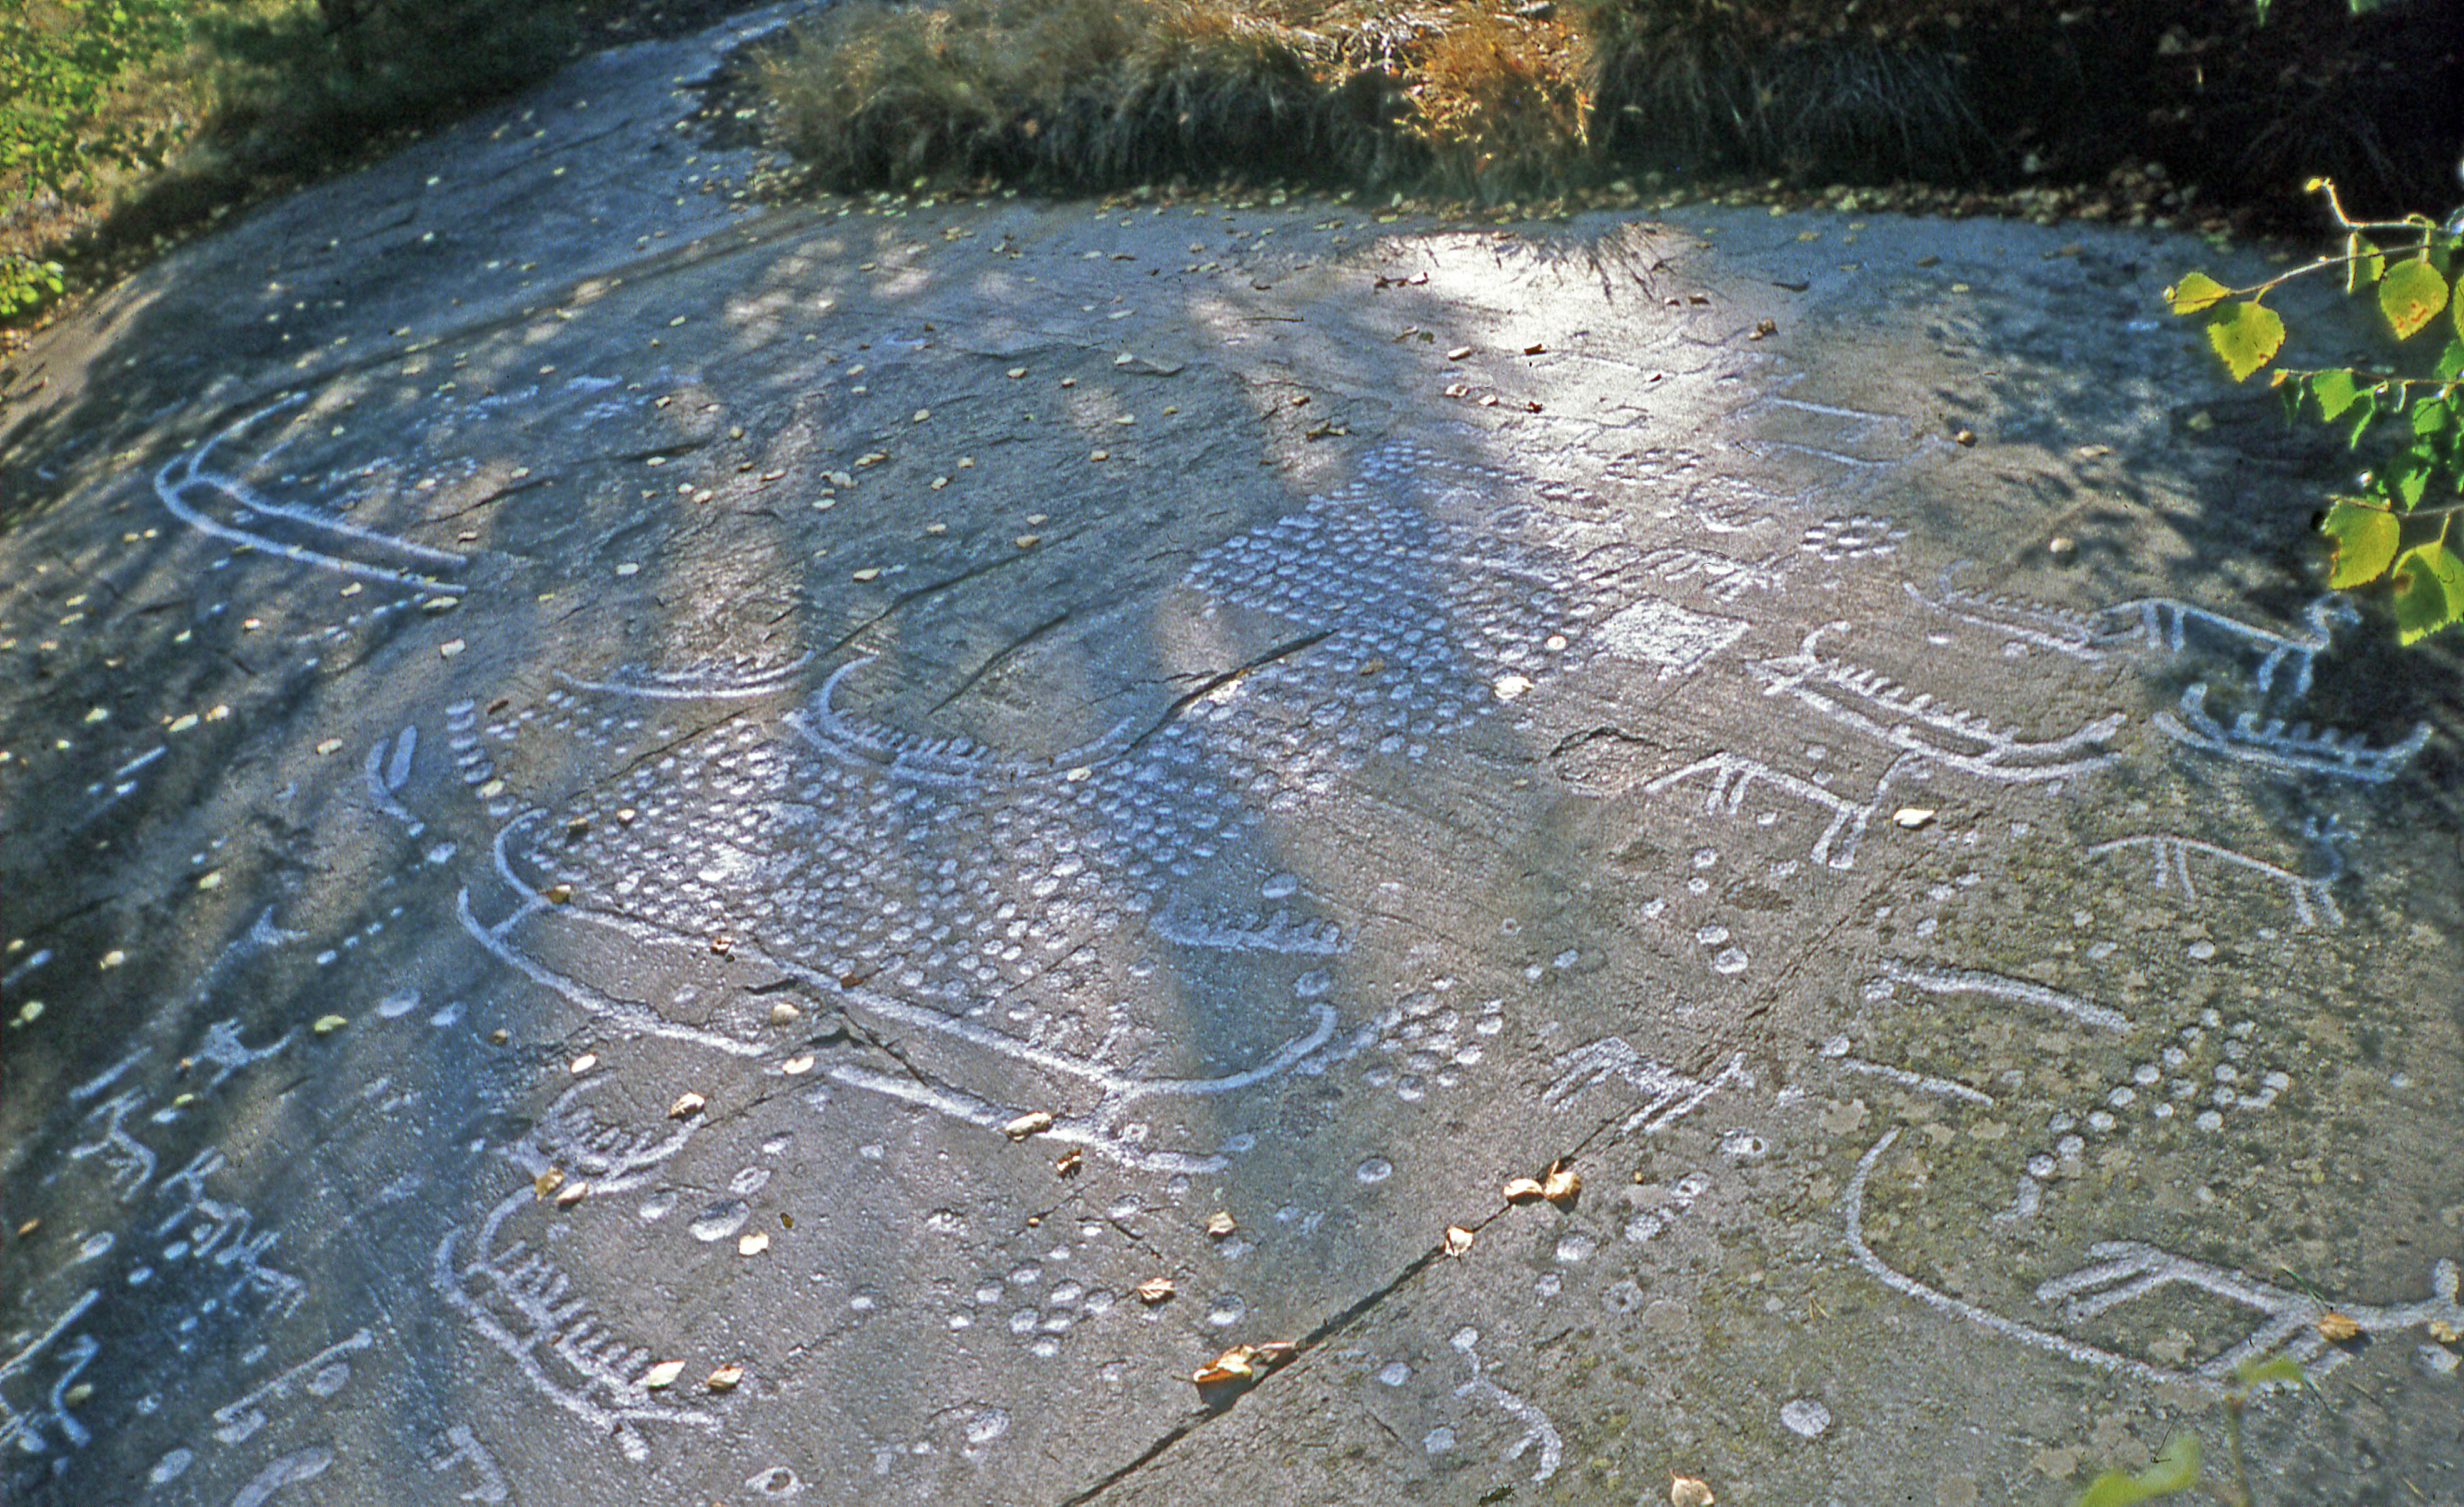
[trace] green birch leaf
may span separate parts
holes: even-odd
[[[2154,1496],[2172,1495],[2196,1486],[2202,1464],[2200,1449],[2194,1436],[2184,1434],[2169,1441],[2147,1469],[2133,1476],[2111,1471],[2098,1477],[2077,1500],[2076,1507],[2127,1507]]]
[[[2347,263],[2347,294],[2355,293],[2365,286],[2377,282],[2385,273],[2385,259],[2372,243],[2356,231],[2347,235],[2347,254],[2355,259]]]
[[[2321,420],[2334,421],[2350,408],[2359,396],[2360,388],[2349,368],[2318,372],[2312,376],[2310,387],[2321,409]]]
[[[2440,382],[2452,382],[2464,375],[2464,338],[2449,340],[2434,368],[2434,375]],[[2464,300],[2457,300],[2451,307],[2458,320],[2464,320]]]
[[[2273,360],[2284,341],[2285,330],[2281,319],[2273,312],[2253,301],[2227,304],[2211,318],[2207,338],[2235,382],[2241,382]]]
[[[2180,283],[2166,290],[2164,295],[2175,316],[2188,315],[2208,309],[2230,295],[2230,290],[2205,273],[2194,271],[2184,277]]]
[[[2379,284],[2378,300],[2398,340],[2410,338],[2449,306],[2449,284],[2437,269],[2425,261],[2408,261],[2391,268]]]
[[[2389,579],[2395,590],[2390,601],[2402,643],[2408,645],[2455,622],[2464,612],[2464,561],[2434,541],[2408,551],[2398,557]]]
[[[2296,1387],[2307,1386],[2307,1380],[2299,1364],[2290,1357],[2279,1355],[2262,1364],[2245,1361],[2234,1368],[2234,1375],[2245,1387],[2255,1388],[2271,1384],[2279,1384]]]
[[[2181,1434],[2170,1439],[2146,1470],[2140,1474],[2139,1480],[2157,1495],[2168,1495],[2188,1490],[2197,1484],[2202,1467],[2201,1450],[2194,1435]]]
[[[2378,578],[2387,571],[2394,558],[2401,531],[2399,520],[2390,513],[2346,501],[2334,503],[2320,527],[2336,544],[2328,585],[2336,589],[2348,589]]]

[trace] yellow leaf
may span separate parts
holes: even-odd
[[[2404,339],[2418,332],[2448,306],[2451,292],[2446,279],[2436,268],[2424,261],[2407,261],[2390,269],[2379,285],[2379,301],[2397,339]]]
[[[2166,290],[2164,295],[2173,314],[2188,315],[2208,309],[2230,295],[2230,290],[2203,273],[2193,272],[2184,277],[2180,283]]]
[[[2274,359],[2283,343],[2285,332],[2281,319],[2273,312],[2255,302],[2242,302],[2226,305],[2211,317],[2208,330],[2209,340],[2235,382],[2241,382]]]
[[[2337,589],[2349,589],[2384,575],[2394,558],[2401,531],[2399,520],[2389,512],[2341,500],[2331,507],[2320,529],[2337,542],[2328,586]]]

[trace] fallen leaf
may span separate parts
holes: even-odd
[[[704,1096],[696,1092],[688,1091],[682,1094],[672,1103],[668,1111],[668,1119],[684,1119],[698,1113],[705,1107],[707,1102]]]
[[[1503,1190],[1504,1196],[1507,1202],[1517,1204],[1535,1201],[1545,1196],[1544,1188],[1540,1181],[1527,1176],[1518,1176],[1506,1183]]]
[[[657,1364],[642,1376],[640,1385],[647,1389],[664,1389],[673,1385],[680,1377],[685,1368],[684,1361],[669,1361]]]
[[[1049,1128],[1054,1124],[1054,1118],[1049,1112],[1034,1111],[1019,1116],[1002,1126],[1005,1136],[1014,1141],[1023,1140]]]
[[[2456,1344],[2459,1341],[2459,1333],[2454,1325],[2443,1320],[2432,1320],[2428,1326],[2428,1330],[2433,1340],[2444,1344]]]
[[[560,1209],[569,1209],[587,1195],[589,1188],[587,1181],[577,1181],[564,1187],[556,1194],[555,1201]]]
[[[1473,347],[1467,346],[1459,346],[1448,350],[1445,354],[1445,360],[1449,361],[1459,361],[1473,354]]]
[[[760,1255],[768,1249],[770,1238],[766,1234],[757,1232],[745,1234],[739,1238],[737,1245],[739,1256],[749,1257]]]
[[[348,1023],[346,1017],[339,1015],[326,1015],[315,1021],[312,1028],[315,1034],[320,1036],[329,1035],[344,1027]]]
[[[1230,1382],[1253,1380],[1257,1374],[1251,1362],[1258,1352],[1256,1347],[1243,1344],[1235,1346],[1223,1352],[1205,1367],[1193,1374],[1192,1381],[1200,1387]]]
[[[1233,1234],[1237,1228],[1237,1221],[1228,1212],[1218,1212],[1207,1220],[1205,1228],[1208,1234],[1218,1238],[1225,1237]]]
[[[1672,1507],[1710,1507],[1717,1500],[1707,1483],[1698,1478],[1673,1475],[1668,1496]]]
[[[1522,348],[1522,354],[1528,357],[1537,356],[1545,353],[1547,348],[1544,342],[1534,341]]]
[[[1463,1226],[1448,1226],[1444,1233],[1443,1247],[1445,1254],[1451,1256],[1460,1256],[1472,1250],[1476,1237],[1474,1232]]]
[[[564,1181],[564,1174],[560,1168],[550,1168],[536,1175],[534,1181],[535,1198],[545,1199]]]
[[[1896,811],[1892,819],[1895,825],[1904,830],[1919,830],[1932,823],[1938,814],[1934,808],[1903,807]]]
[[[1749,338],[1757,340],[1777,335],[1777,328],[1775,319],[1766,317],[1758,320]]]
[[[1544,1197],[1553,1204],[1563,1207],[1574,1201],[1579,1195],[1581,1185],[1580,1176],[1561,1159],[1553,1163],[1542,1186]]]
[[[562,905],[569,903],[574,893],[572,885],[561,883],[552,885],[542,892],[544,898],[552,904]]]
[[[1137,1296],[1142,1302],[1153,1305],[1166,1301],[1175,1295],[1176,1285],[1170,1278],[1157,1277],[1141,1283],[1135,1290]]]
[[[707,1379],[706,1385],[710,1390],[723,1392],[732,1390],[739,1385],[744,1375],[743,1367],[739,1365],[730,1364],[714,1370]]]
[[[1056,1161],[1055,1168],[1057,1175],[1064,1177],[1072,1176],[1080,1170],[1083,1165],[1083,1152],[1078,1148],[1073,1147]]]
[[[2316,1321],[2316,1327],[2322,1338],[2332,1343],[2341,1343],[2358,1338],[2363,1331],[2361,1325],[2352,1318],[2339,1311],[2330,1309],[2321,1313]]]

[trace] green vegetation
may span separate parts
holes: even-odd
[[[2282,317],[2261,300],[2296,276],[2343,269],[2348,293],[2370,292],[2407,365],[2277,368],[2270,381],[2286,395],[2289,415],[2335,426],[2353,449],[2371,448],[2375,462],[2360,475],[2358,492],[2336,496],[2320,526],[2336,546],[2328,585],[2347,590],[2384,581],[2401,640],[2407,644],[2464,620],[2464,557],[2448,537],[2464,500],[2464,305],[2451,288],[2459,246],[2464,248],[2464,211],[2443,225],[2419,214],[2387,221],[2357,221],[2346,214],[2332,184],[2317,183],[2344,235],[2344,250],[2244,289],[2231,289],[2203,273],[2192,273],[2166,293],[2175,315],[2206,314],[2208,340],[2237,382],[2273,363],[2287,337]],[[2427,331],[2431,343],[2405,349]]]
[[[2456,20],[2421,0],[2277,0],[2263,26],[2252,0],[2082,0],[2057,8],[2029,0],[1468,0],[1433,8],[1404,0],[858,0],[801,27],[759,69],[776,136],[830,189],[904,191],[993,180],[1073,188],[1157,187],[1173,180],[1311,181],[1487,201],[1574,194],[1648,173],[1750,180],[1768,189],[1861,184],[1890,190],[1864,207],[1941,207],[1925,188],[1993,192],[2036,212],[2166,223],[2282,220],[2303,177],[2331,173],[2366,202],[2415,202],[2446,169],[2441,146],[2390,122],[2436,116],[2464,83]]]
[[[166,51],[185,38],[186,24],[174,0],[70,0],[53,5],[32,0],[0,0],[0,183],[11,184],[17,196],[62,195],[99,164],[160,166],[166,134],[130,121],[101,120],[101,101],[123,72]],[[33,306],[61,292],[63,268],[21,250],[0,247],[0,317]]]
[[[2107,1472],[2095,1480],[2076,1500],[2076,1507],[2131,1507],[2135,1503],[2189,1491],[2202,1483],[2205,1463],[2195,1435],[2182,1434],[2170,1438],[2149,1466],[2137,1474]],[[2250,1398],[2271,1385],[2307,1387],[2308,1380],[2296,1362],[2282,1355],[2264,1363],[2244,1363],[2236,1369],[2234,1385],[2223,1393],[2232,1479],[2209,1483],[2211,1493],[2228,1507],[2256,1507],[2243,1453],[2241,1421]]]
[[[88,263],[151,251],[156,238],[176,233],[235,205],[336,169],[541,77],[576,53],[585,0],[0,0],[0,319],[22,317],[61,294],[66,278],[60,256],[72,244]]]

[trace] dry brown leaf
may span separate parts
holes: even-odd
[[[561,905],[569,903],[574,893],[572,885],[568,884],[559,883],[548,887],[542,894],[551,904]]]
[[[1054,1124],[1054,1118],[1049,1112],[1034,1111],[1016,1117],[1003,1126],[1003,1134],[1013,1141],[1020,1141],[1046,1130]]]
[[[1228,1212],[1219,1212],[1208,1218],[1205,1226],[1206,1232],[1210,1236],[1221,1238],[1232,1234],[1237,1228],[1237,1221]]]
[[[1472,1250],[1476,1237],[1474,1232],[1463,1226],[1450,1226],[1445,1229],[1443,1247],[1445,1254],[1451,1256],[1460,1256]]]
[[[1073,1147],[1057,1160],[1055,1166],[1056,1173],[1063,1177],[1069,1177],[1078,1172],[1083,1165],[1083,1153],[1080,1149]]]
[[[1257,1374],[1251,1361],[1259,1353],[1254,1346],[1243,1344],[1235,1346],[1223,1352],[1205,1367],[1193,1374],[1192,1381],[1200,1387],[1228,1382],[1253,1380]]]
[[[1153,1305],[1166,1301],[1175,1295],[1176,1287],[1172,1279],[1164,1277],[1156,1277],[1139,1284],[1135,1291],[1138,1298],[1142,1302]]]
[[[2358,1338],[2362,1332],[2362,1327],[2354,1319],[2339,1311],[2330,1309],[2321,1313],[2316,1321],[2316,1326],[2321,1337],[2330,1343],[2339,1343]]]
[[[730,1364],[715,1370],[708,1376],[706,1384],[710,1390],[721,1392],[732,1390],[739,1385],[745,1373],[741,1365]]]
[[[564,1181],[564,1174],[560,1168],[550,1168],[537,1174],[534,1180],[535,1197],[544,1199],[551,1195]]]
[[[667,1112],[670,1119],[684,1119],[698,1113],[706,1107],[706,1098],[699,1093],[688,1091],[680,1095],[671,1104]]]
[[[2444,1344],[2456,1344],[2461,1337],[2454,1325],[2443,1320],[2432,1320],[2427,1326],[2432,1340]]]
[[[1552,1203],[1562,1207],[1574,1201],[1579,1196],[1581,1182],[1579,1175],[1561,1159],[1552,1165],[1542,1186],[1543,1196]]]
[[[1668,1496],[1672,1507],[1711,1507],[1716,1498],[1707,1483],[1698,1478],[1673,1475]]]
[[[1545,1196],[1543,1184],[1536,1179],[1520,1175],[1504,1184],[1503,1194],[1507,1202],[1519,1204],[1537,1200]]]

